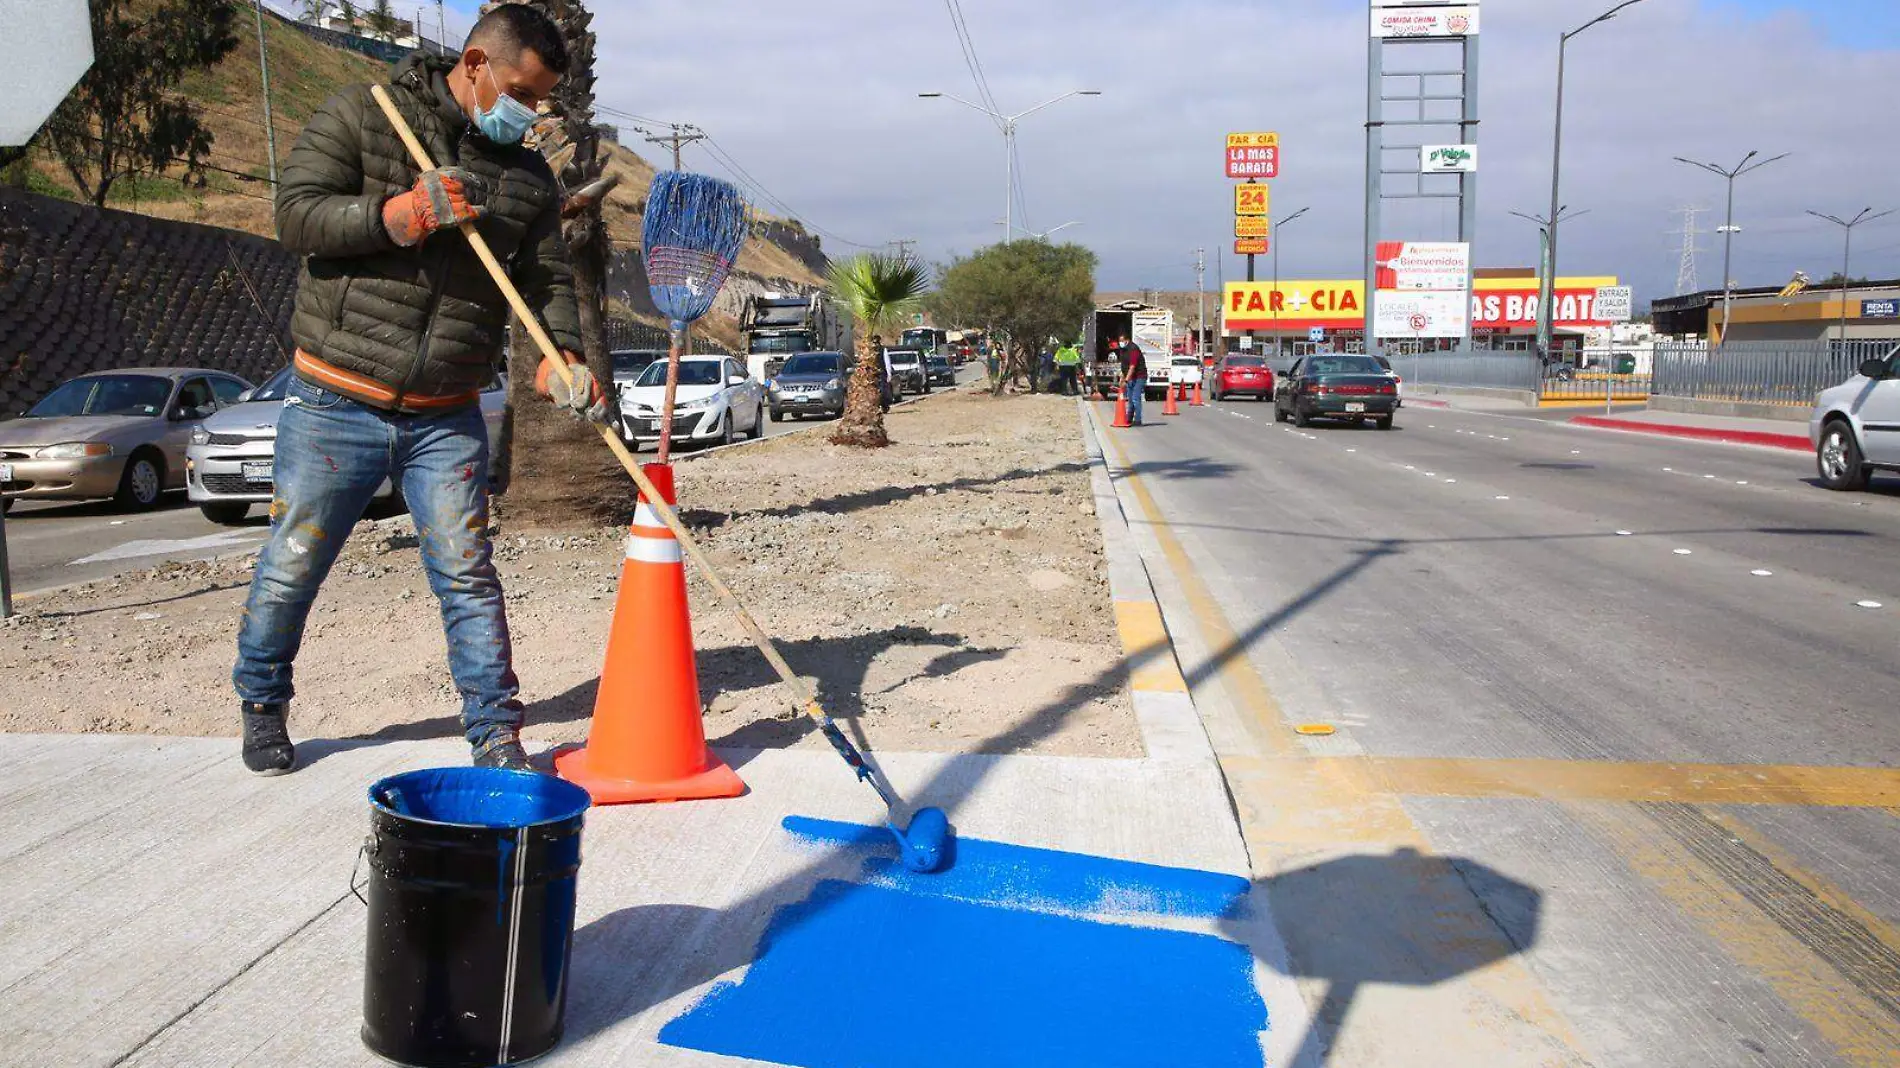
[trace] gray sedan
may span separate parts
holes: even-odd
[[[193,368],[129,368],[80,376],[60,385],[19,418],[0,421],[0,510],[17,500],[79,500],[111,497],[124,508],[146,509],[155,505],[164,491],[185,485],[185,453],[193,424],[236,402],[251,384],[229,373]]]

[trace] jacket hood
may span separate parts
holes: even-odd
[[[435,55],[416,50],[395,63],[391,69],[391,82],[400,86],[431,102],[441,116],[452,128],[463,125],[473,126],[472,121],[454,97],[447,84],[447,74],[459,64],[459,55],[453,58]]]
[[[146,436],[156,437],[162,430],[166,421],[154,417],[136,416],[84,416],[80,417],[24,418],[0,421],[0,446],[43,446],[67,442],[115,440],[123,433],[130,430],[142,430]]]

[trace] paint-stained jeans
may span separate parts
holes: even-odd
[[[1123,391],[1127,398],[1127,413],[1130,423],[1137,426],[1141,425],[1143,409],[1145,398],[1145,389],[1138,384],[1124,384]]]
[[[470,743],[480,745],[499,727],[520,729],[522,714],[501,585],[492,559],[487,502],[488,442],[478,407],[440,415],[404,416],[379,411],[293,378],[278,425],[270,538],[260,555],[239,632],[239,655],[232,679],[242,701],[284,703],[293,697],[293,668],[311,606],[347,537],[385,477],[399,487],[414,517],[428,581],[440,604],[451,674],[463,698],[463,722]]]

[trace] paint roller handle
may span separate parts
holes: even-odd
[[[673,534],[701,574],[736,612],[743,627],[793,696],[793,704],[822,724],[822,713],[814,712],[816,698],[790,667],[736,594],[726,585],[672,509],[611,428],[596,427],[609,448],[635,482],[648,504]],[[575,383],[564,359],[472,223],[462,222],[460,229],[547,360],[551,361],[560,377],[572,389]],[[432,160],[381,84],[371,86],[371,94],[419,168],[434,169]]]

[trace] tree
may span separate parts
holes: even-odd
[[[1078,244],[1053,244],[1043,239],[1028,239],[994,245],[970,256],[955,258],[939,272],[938,289],[930,301],[934,317],[940,322],[981,327],[1002,338],[1005,345],[1001,369],[992,390],[1000,395],[1006,382],[1017,373],[1035,376],[1034,352],[1048,337],[1072,337],[1094,304],[1096,255]]]
[[[391,0],[376,0],[367,20],[371,35],[387,42],[394,42],[399,28],[399,21],[395,13]]]
[[[599,382],[612,382],[606,339],[606,274],[612,246],[601,215],[602,204],[619,179],[608,173],[594,114],[595,36],[588,28],[592,15],[579,0],[522,0],[548,14],[560,28],[571,59],[568,73],[556,84],[545,115],[534,128],[534,144],[554,165],[562,193],[562,231],[569,250],[585,360]],[[542,356],[522,329],[515,329],[510,369],[510,412],[498,448],[502,454],[500,467],[517,499],[532,502],[534,523],[556,526],[578,522],[623,521],[631,506],[628,480],[593,429],[559,413],[534,393],[534,379]]]
[[[90,7],[94,63],[54,113],[40,134],[41,142],[60,160],[87,200],[102,207],[116,181],[182,164],[187,182],[201,185],[214,135],[195,115],[191,103],[173,91],[185,74],[215,64],[238,44],[233,28],[235,8],[231,0],[92,0]]]
[[[346,27],[346,32],[356,34],[359,28],[358,23],[360,16],[360,11],[352,0],[339,0],[339,15]]]
[[[329,6],[326,0],[302,0],[299,16],[300,20],[313,24],[320,24],[325,9]]]
[[[874,449],[890,444],[883,422],[883,371],[880,364],[882,336],[899,328],[904,320],[920,308],[929,284],[927,271],[905,255],[865,254],[832,263],[828,279],[830,295],[853,316],[856,326],[856,364],[848,384],[845,411],[831,442]]]

